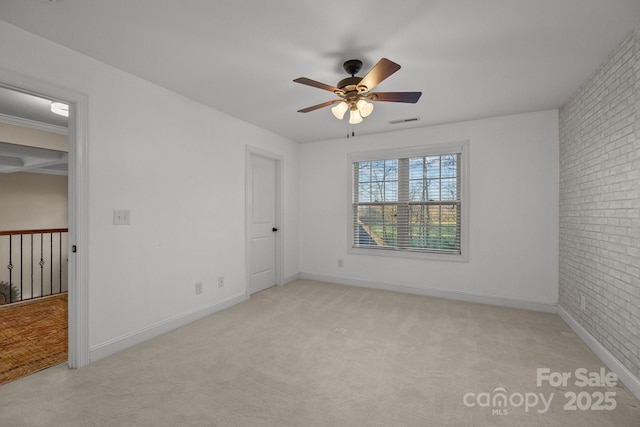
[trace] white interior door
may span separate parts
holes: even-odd
[[[277,164],[276,160],[271,159],[252,154],[250,158],[250,166],[251,170],[250,177],[249,235],[250,290],[251,294],[263,290],[276,284],[276,251],[277,241],[276,237],[277,229],[277,192],[276,188],[277,172]]]

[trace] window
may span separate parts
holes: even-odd
[[[443,146],[369,153],[358,153],[350,155],[351,193],[350,231],[351,249],[363,253],[394,254],[435,254],[466,261],[466,156],[465,143]]]

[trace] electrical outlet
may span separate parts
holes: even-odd
[[[224,276],[219,276],[218,279],[218,287],[221,288],[225,286],[224,279],[225,281]]]
[[[344,260],[340,259],[338,261],[338,267],[341,268],[343,267],[343,261]]]
[[[113,225],[129,225],[130,223],[130,211],[128,210],[114,210],[113,213]]]
[[[196,283],[195,284],[195,294],[198,295],[203,293],[203,284],[202,282],[198,282]]]
[[[586,297],[585,295],[581,293],[580,296],[581,306],[581,310],[584,311],[586,310]]]

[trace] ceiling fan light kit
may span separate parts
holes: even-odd
[[[362,122],[364,118],[360,115],[359,111],[355,109],[351,109],[350,114],[349,120],[349,124],[358,124]]]
[[[337,119],[342,120],[347,110],[349,110],[349,106],[346,102],[342,101],[341,101],[331,108],[331,110],[333,114]]]
[[[365,101],[364,99],[360,99],[356,104],[356,106],[361,116],[364,118],[370,115],[374,108],[374,107],[373,103]]]
[[[293,80],[296,82],[332,92],[340,98],[302,109],[297,111],[305,113],[332,105],[331,111],[337,119],[342,120],[346,112],[349,111],[349,123],[353,125],[360,123],[371,114],[374,108],[372,101],[415,103],[419,100],[422,92],[370,92],[374,87],[401,68],[398,64],[383,57],[364,77],[354,76],[359,72],[363,65],[362,61],[355,59],[347,60],[343,65],[344,70],[352,76],[339,81],[336,87],[303,77]]]

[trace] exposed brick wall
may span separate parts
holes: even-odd
[[[609,57],[560,110],[560,217],[559,304],[595,338],[636,376],[640,378],[640,72],[640,25]],[[581,294],[585,296],[585,310],[581,306]]]

